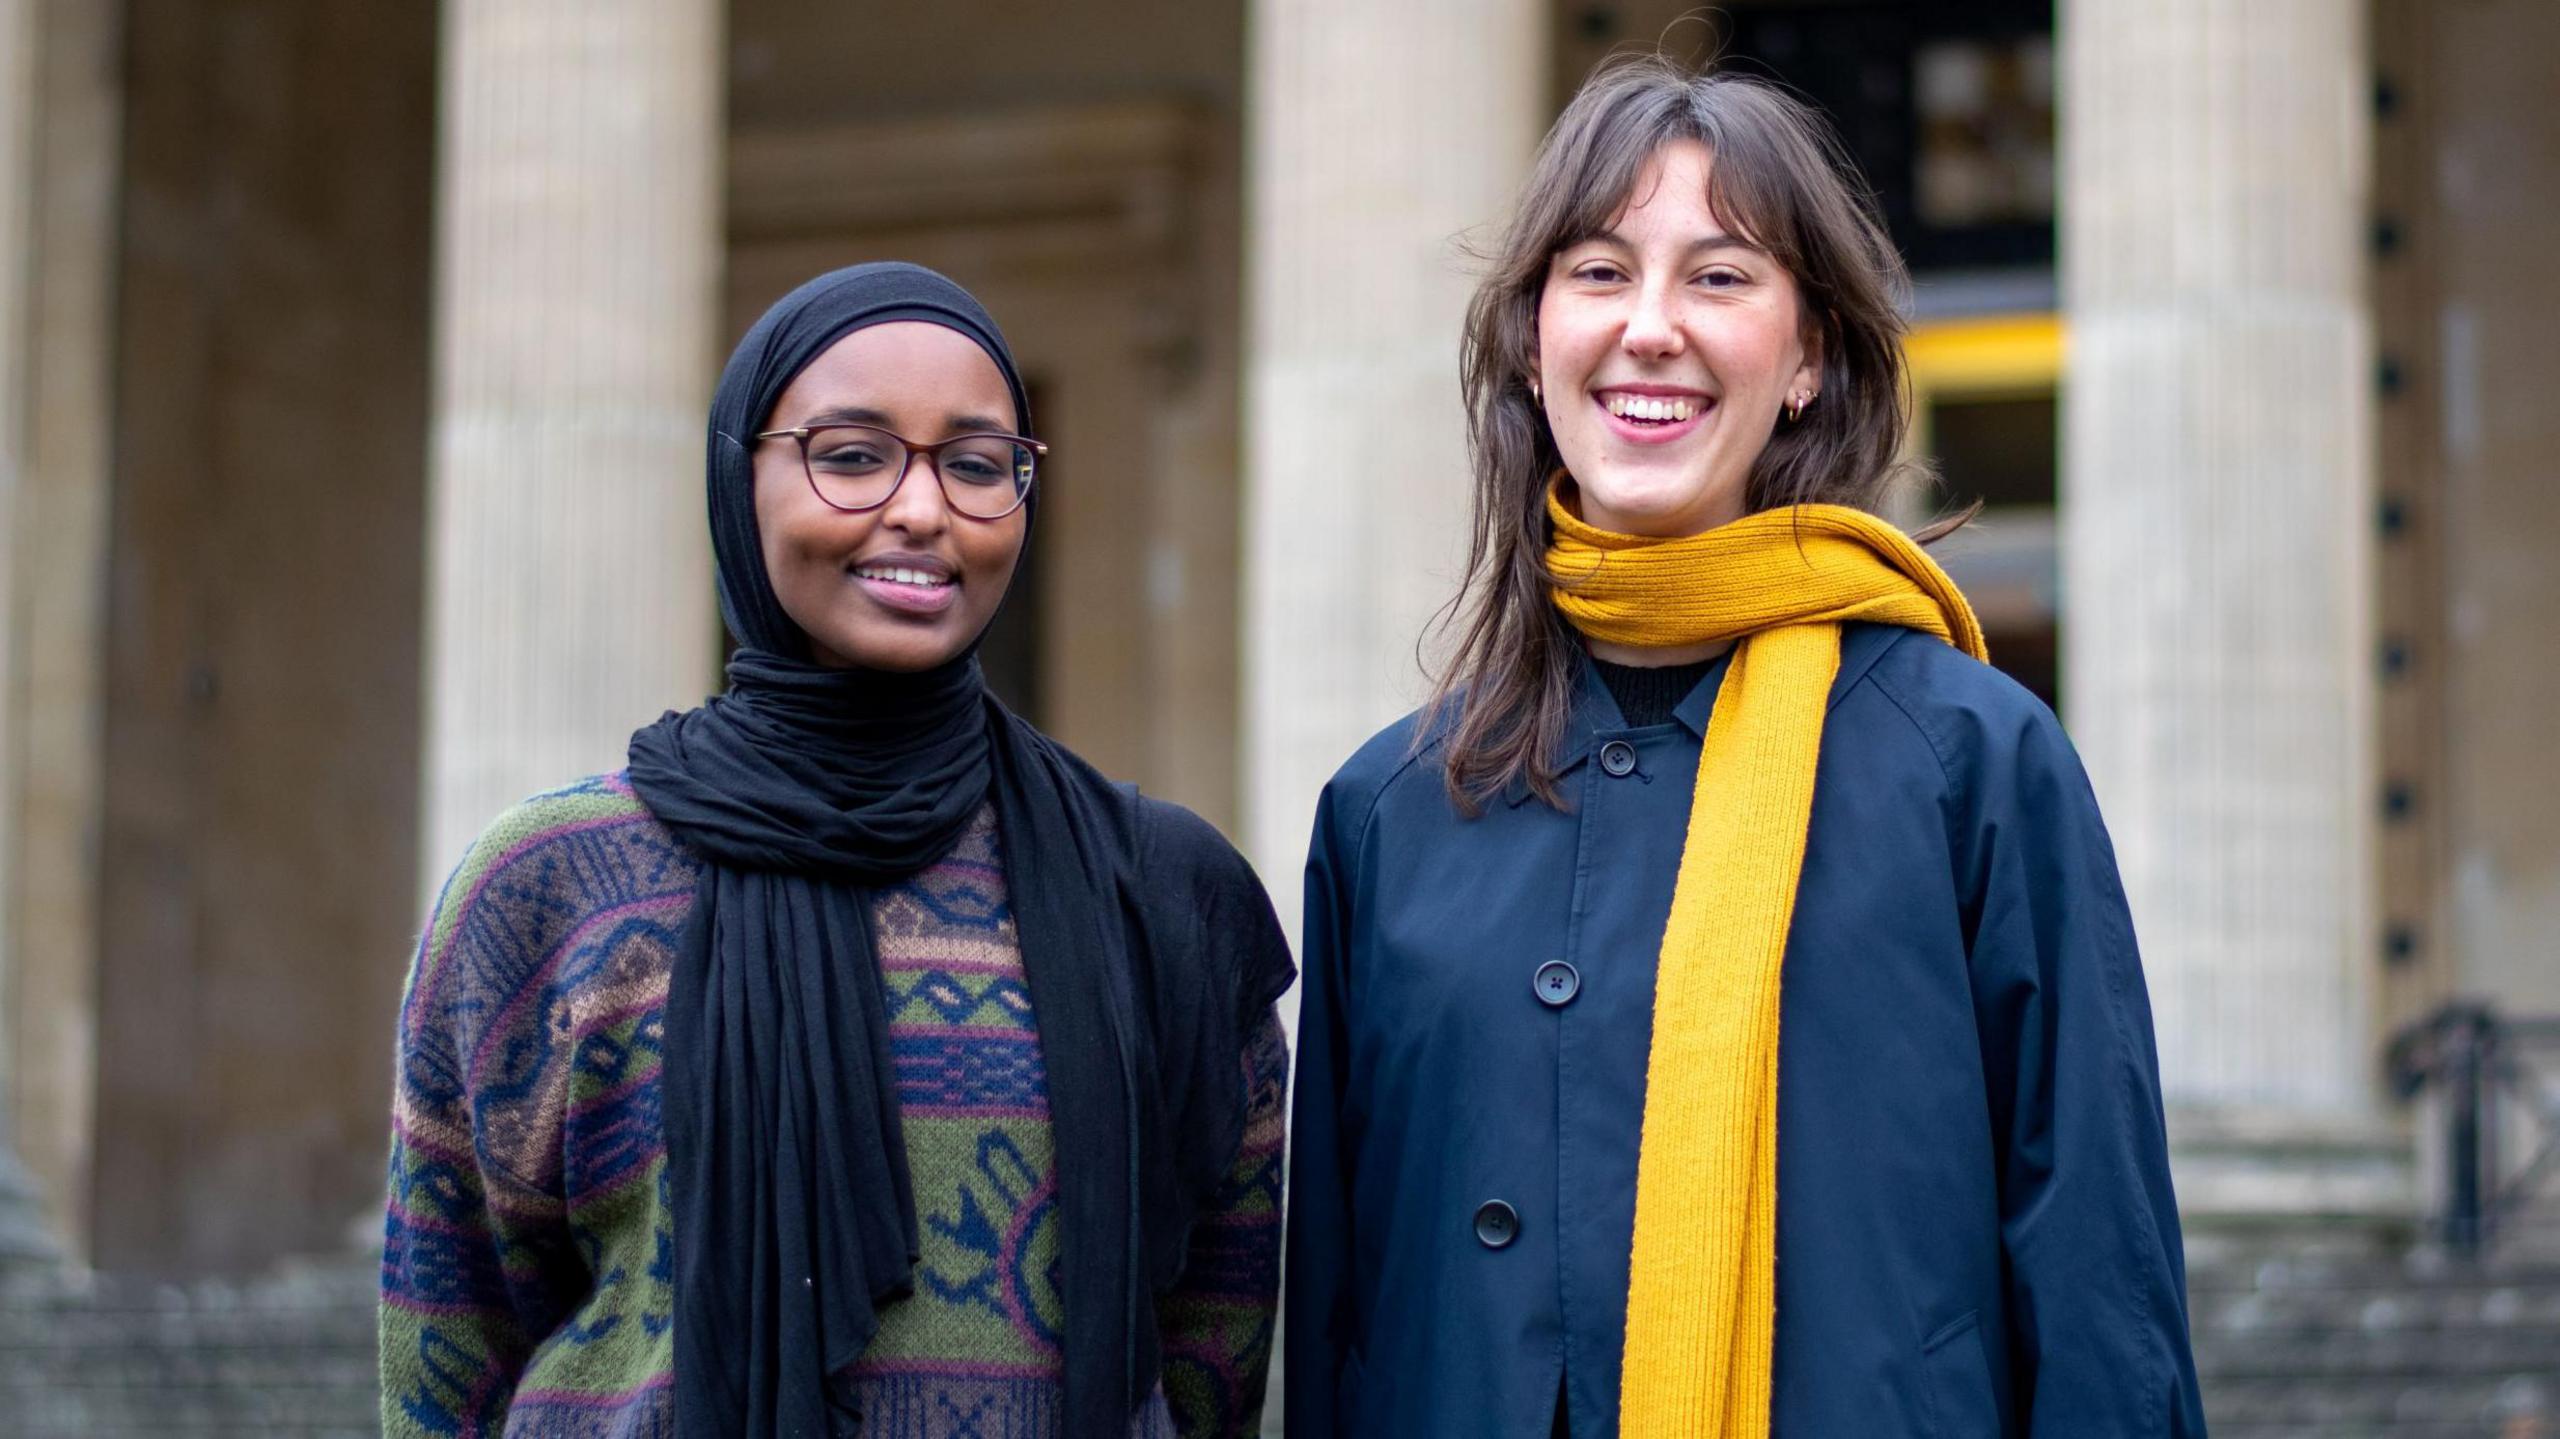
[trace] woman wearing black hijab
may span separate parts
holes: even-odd
[[[1190,812],[1112,784],[994,701],[973,652],[1012,578],[1036,507],[1037,455],[1021,383],[995,324],[959,286],[918,266],[877,263],[822,276],[774,305],[732,354],[711,410],[708,498],[724,616],[738,641],[725,694],[635,734],[628,769],[526,802],[492,825],[449,882],[424,937],[403,1009],[382,1310],[386,1433],[987,1436],[1245,1434],[1257,1425],[1277,1276],[1283,1042],[1271,1006],[1293,973],[1267,898],[1240,856]]]

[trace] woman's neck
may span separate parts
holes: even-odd
[[[1630,646],[1597,639],[1585,639],[1589,652],[1594,658],[1613,664],[1638,668],[1657,668],[1693,664],[1718,657],[1732,646],[1734,640],[1727,638],[1689,645],[1672,647]]]

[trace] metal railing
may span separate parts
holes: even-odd
[[[2520,1018],[2501,1015],[2484,1003],[2453,1003],[2397,1034],[2387,1053],[2391,1080],[2402,1099],[2434,1104],[2440,1126],[2429,1162],[2435,1167],[2433,1228],[2443,1244],[2458,1255],[2477,1255],[2517,1221],[2560,1199],[2560,1089],[2560,1018]]]

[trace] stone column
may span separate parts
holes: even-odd
[[[522,796],[621,765],[629,731],[669,708],[695,703],[717,684],[717,627],[704,518],[703,427],[717,344],[724,6],[717,0],[454,0],[443,13],[435,414],[430,478],[424,865],[432,888],[488,819]]]
[[[2360,0],[2063,0],[2061,270],[2071,334],[2062,467],[2065,711],[2113,830],[2148,970],[2183,1197],[2191,1206],[2324,1210],[2392,1201],[2392,1175],[2363,1140],[2375,1111],[2378,1040],[2371,1023],[2370,833],[2377,800],[2371,754],[2372,337],[2364,284],[2372,81]]]
[[[10,1039],[16,1022],[15,935],[18,928],[16,838],[19,823],[19,771],[23,747],[16,694],[20,680],[19,609],[11,551],[20,532],[19,502],[29,449],[26,432],[32,254],[38,19],[34,0],[0,0],[0,1268],[49,1257],[53,1252],[31,1178],[14,1151],[11,1096],[17,1055]]]
[[[1247,843],[1294,932],[1300,874],[1317,791],[1362,741],[1425,694],[1415,641],[1460,576],[1469,488],[1457,370],[1462,316],[1476,270],[1465,249],[1501,223],[1550,112],[1545,83],[1550,6],[1530,0],[1421,0],[1390,6],[1355,0],[1257,0],[1249,21],[1248,255],[1243,764]]]
[[[0,976],[6,996],[0,1071],[13,1147],[45,1194],[52,1234],[74,1260],[88,1256],[96,1113],[106,636],[113,414],[114,295],[123,204],[124,7],[77,0],[20,0],[0,7],[0,110],[5,110],[0,209],[14,205],[0,307],[16,307],[3,329],[15,377],[0,381],[0,403],[10,407],[0,465],[15,466],[0,527],[7,656],[0,660],[0,766],[12,791],[0,803]]]

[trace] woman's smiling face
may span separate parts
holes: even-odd
[[[1017,568],[1028,524],[1028,506],[996,520],[973,519],[952,509],[930,463],[916,457],[886,504],[853,514],[830,507],[812,489],[797,442],[781,436],[755,442],[754,499],[764,563],[781,607],[809,638],[812,660],[828,667],[914,672],[948,663],[978,638],[994,615]],[[972,432],[1012,432],[1018,423],[1003,372],[975,342],[957,331],[926,322],[898,321],[857,330],[827,348],[792,380],[760,429],[771,431],[829,424],[866,424],[924,444]]]
[[[1745,514],[1747,479],[1791,397],[1817,394],[1821,381],[1819,342],[1809,338],[1794,278],[1752,240],[1720,222],[1707,201],[1711,153],[1696,141],[1676,141],[1656,152],[1637,178],[1629,203],[1604,231],[1552,256],[1538,312],[1539,372],[1544,408],[1561,457],[1576,482],[1582,518],[1603,530],[1671,538],[1704,532]]]

